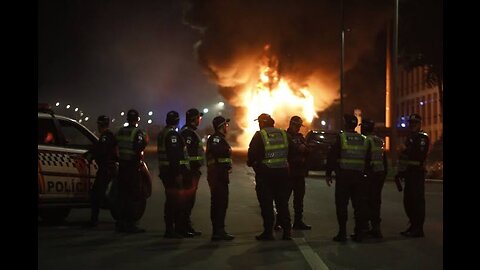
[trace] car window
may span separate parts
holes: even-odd
[[[95,139],[85,128],[78,124],[72,121],[68,121],[59,119],[60,128],[66,140],[66,146],[78,149],[90,149],[95,141]]]
[[[58,136],[53,122],[52,119],[50,119],[38,118],[38,144],[41,145],[55,145],[59,143],[58,138]]]

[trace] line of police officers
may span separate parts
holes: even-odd
[[[193,237],[202,233],[193,228],[191,218],[201,173],[200,167],[207,162],[207,179],[211,193],[212,241],[233,240],[234,236],[225,231],[225,220],[229,194],[229,175],[232,171],[231,147],[225,139],[229,120],[219,115],[212,122],[215,133],[208,138],[205,154],[201,140],[196,130],[203,115],[196,108],[186,111],[186,123],[178,133],[179,115],[176,111],[167,112],[165,129],[158,135],[157,144],[160,178],[164,186],[166,198],[164,208],[165,238],[178,238]],[[263,220],[263,232],[256,236],[257,240],[274,240],[273,232],[275,216],[273,202],[278,212],[275,229],[283,230],[283,240],[291,240],[291,222],[288,205],[292,191],[295,215],[293,229],[310,231],[311,227],[303,222],[303,200],[305,193],[306,158],[309,151],[303,136],[299,131],[304,124],[299,116],[292,116],[287,131],[274,127],[275,121],[270,115],[263,113],[257,119],[260,128],[254,135],[249,145],[247,163],[255,172],[255,188]],[[361,242],[367,234],[375,238],[382,238],[380,219],[381,194],[388,168],[383,139],[373,135],[374,122],[367,119],[361,123],[362,135],[353,131],[358,124],[356,116],[345,114],[344,118],[345,130],[340,132],[328,154],[326,174],[326,182],[329,187],[332,182],[332,172],[336,172],[335,203],[339,230],[333,241],[343,242],[347,240],[346,224],[348,203],[351,198],[354,211],[355,225],[354,232],[351,236],[354,241]],[[137,126],[139,119],[137,110],[129,110],[127,114],[128,126],[121,128],[115,137],[108,129],[109,118],[101,115],[97,121],[101,138],[87,158],[96,160],[99,167],[95,183],[91,189],[92,213],[89,226],[97,226],[99,205],[110,180],[117,176],[118,182],[117,218],[116,231],[134,233],[146,231],[134,225],[139,218],[134,209],[145,197],[140,168],[148,138]],[[423,226],[425,215],[424,183],[425,173],[424,165],[429,146],[428,135],[420,130],[420,116],[412,114],[409,119],[410,133],[399,159],[397,180],[405,180],[404,206],[411,226],[401,234],[408,237],[424,237]],[[118,160],[119,166],[117,175],[115,165]]]

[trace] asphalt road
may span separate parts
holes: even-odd
[[[397,191],[393,182],[387,182],[383,190],[382,213],[382,226],[384,238],[379,241],[370,239],[362,243],[356,243],[350,240],[343,244],[331,240],[337,231],[334,201],[334,187],[328,187],[320,174],[306,178],[307,188],[305,199],[305,222],[313,226],[312,231],[293,231],[294,241],[281,240],[281,233],[276,234],[277,241],[261,242],[255,240],[254,236],[262,231],[262,222],[254,188],[254,175],[252,170],[246,166],[243,157],[237,156],[234,160],[234,169],[231,175],[229,207],[227,211],[226,230],[237,237],[231,242],[211,242],[210,203],[210,194],[205,171],[202,176],[192,217],[196,229],[202,231],[204,235],[191,239],[163,239],[164,228],[163,215],[164,191],[158,176],[157,163],[153,154],[147,154],[147,162],[154,180],[152,197],[148,199],[147,209],[138,226],[146,229],[147,233],[130,235],[114,232],[114,222],[107,210],[101,210],[99,227],[92,229],[82,228],[81,224],[89,219],[89,209],[75,209],[62,225],[49,225],[38,222],[38,269],[156,269],[327,269],[443,269],[443,185],[439,183],[426,183],[426,207],[425,238],[409,239],[398,234],[407,227],[407,219],[403,209],[402,194]],[[348,233],[353,232],[353,211],[350,205],[349,212]],[[291,214],[293,210],[290,202]]]

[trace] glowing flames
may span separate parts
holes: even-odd
[[[266,55],[261,67],[258,82],[250,87],[247,87],[241,95],[241,102],[246,111],[239,124],[243,131],[238,140],[240,147],[247,147],[255,132],[259,129],[257,121],[253,121],[262,113],[267,113],[271,115],[275,121],[275,127],[287,129],[290,118],[295,115],[301,116],[304,121],[304,125],[308,126],[316,115],[314,103],[314,98],[307,87],[293,88],[288,81],[282,78],[279,78],[277,70],[278,62],[271,56]],[[268,44],[265,49],[269,49]]]

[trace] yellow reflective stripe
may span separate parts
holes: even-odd
[[[268,141],[268,136],[266,130],[262,129],[260,131],[264,144],[265,142],[265,147],[270,144],[269,139]]]
[[[220,163],[232,163],[232,159],[230,158],[219,158],[216,160]]]
[[[230,158],[219,158],[217,159],[212,159],[208,160],[207,165],[209,165],[217,163],[232,163],[232,159]]]
[[[181,165],[189,165],[189,161],[187,160],[180,160],[179,163]],[[170,165],[170,161],[159,161],[159,165],[168,165],[166,166]]]
[[[284,144],[280,144],[276,145],[269,145],[265,146],[265,150],[274,150],[288,148],[288,145]]]
[[[204,157],[202,156],[190,156],[189,159],[191,161],[197,161],[204,160]]]
[[[267,164],[277,163],[286,162],[287,160],[287,158],[273,158],[271,159],[265,159],[261,162]]]
[[[399,160],[400,164],[409,165],[420,165],[421,163],[420,161],[404,160]]]
[[[342,163],[360,164],[364,164],[364,160],[352,159],[339,159],[338,161]]]

